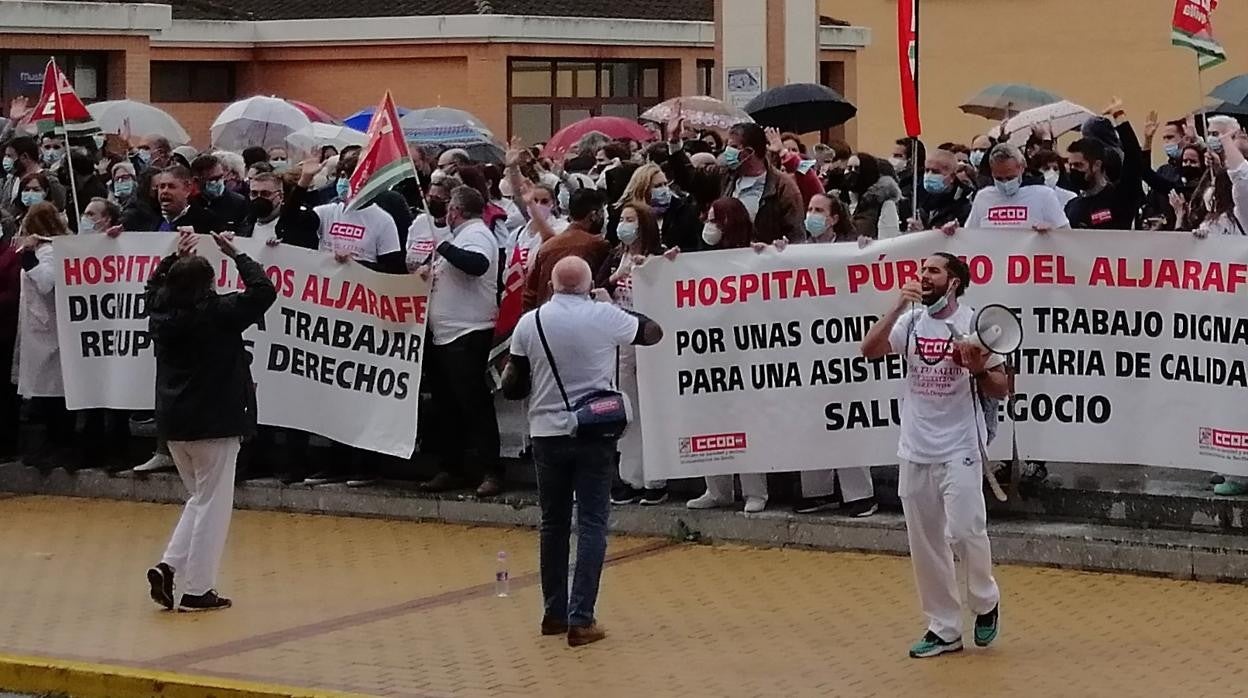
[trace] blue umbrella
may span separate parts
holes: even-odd
[[[344,124],[349,127],[358,131],[366,132],[377,107],[367,107],[351,115],[344,120]],[[403,117],[413,110],[397,107],[398,116]]]

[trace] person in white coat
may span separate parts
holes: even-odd
[[[17,370],[18,394],[31,402],[33,418],[45,428],[45,440],[40,448],[23,454],[27,464],[42,468],[53,465],[53,450],[68,445],[73,441],[74,418],[66,409],[58,339],[55,293],[55,256],[51,242],[56,237],[69,234],[68,226],[53,204],[41,201],[30,208],[23,220],[17,244],[22,263]]]

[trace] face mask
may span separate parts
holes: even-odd
[[[1175,159],[1179,157],[1181,151],[1179,145],[1176,143],[1168,143],[1163,146],[1166,156],[1170,159]]]
[[[1072,169],[1068,175],[1071,186],[1077,191],[1081,192],[1090,188],[1091,183],[1087,173]]]
[[[113,189],[114,195],[118,198],[127,198],[132,195],[135,187],[135,183],[134,180],[122,180],[113,183]]]
[[[288,161],[284,159],[275,159],[270,161],[270,163],[273,168],[275,173],[280,173],[285,172],[288,168]]]
[[[980,150],[972,150],[969,155],[969,161],[972,166],[978,169],[981,165],[986,151]]]
[[[934,303],[927,307],[927,314],[934,317],[944,311],[949,306],[951,293],[946,292],[946,293]]]
[[[16,162],[14,158],[5,156],[2,162],[4,172],[10,174],[14,171]]]
[[[97,149],[102,149],[105,145],[107,140],[105,135],[101,134],[96,134],[92,136]]]
[[[1047,186],[1051,188],[1056,188],[1058,182],[1060,177],[1060,172],[1057,170],[1044,170],[1043,175],[1044,181]]]
[[[29,208],[45,200],[45,193],[41,191],[23,191],[20,196],[21,202],[25,208]]]
[[[550,220],[552,216],[552,206],[545,204],[538,204],[536,207],[538,214],[543,221]]]
[[[428,200],[427,205],[429,215],[436,219],[443,219],[447,216],[448,202],[440,200]]]
[[[42,152],[42,159],[45,164],[50,166],[55,164],[61,159],[63,151],[55,149],[44,149]]]
[[[656,208],[664,209],[671,205],[672,193],[670,188],[666,186],[652,188],[650,200],[651,205]]]
[[[906,159],[895,157],[889,158],[889,162],[897,173],[899,173],[905,170],[908,163]]]
[[[1223,150],[1223,144],[1220,138],[1216,136],[1210,135],[1206,137],[1206,143],[1209,148],[1215,152],[1221,153]]]
[[[716,224],[707,222],[704,226],[702,237],[703,241],[709,246],[713,247],[718,245],[721,241],[723,236],[722,231]]]
[[[804,226],[806,231],[813,237],[820,237],[827,231],[828,225],[828,220],[823,214],[815,212],[810,212],[806,215]]]
[[[141,149],[137,151],[137,156],[141,162],[145,164],[150,163],[152,159],[152,155],[150,150],[145,149]]]
[[[741,164],[741,150],[730,146],[725,148],[721,156],[724,166],[731,170],[735,170],[739,168]]]
[[[620,222],[617,227],[617,235],[620,241],[626,245],[630,245],[638,239],[638,223]]]
[[[1202,177],[1204,173],[1204,168],[1197,165],[1186,165],[1181,168],[1182,175],[1185,180],[1190,183],[1194,183]]]
[[[950,188],[950,184],[942,175],[935,173],[928,173],[924,175],[923,184],[924,190],[931,194],[942,194],[947,192]]]
[[[348,198],[350,185],[348,178],[343,177],[336,180],[336,192],[339,199],[345,200]]]
[[[225,185],[223,180],[211,180],[204,183],[204,194],[211,199],[220,198],[225,192]]]
[[[82,234],[96,232],[96,221],[84,215],[85,216],[80,217],[77,230],[79,234]]]
[[[570,204],[570,192],[565,185],[564,187],[560,187],[557,197],[560,210],[567,211]]]
[[[998,191],[1005,197],[1012,197],[1018,193],[1021,188],[1021,176],[1007,181],[996,180],[995,185]]]
[[[274,203],[268,199],[260,197],[249,200],[249,209],[254,220],[263,220],[268,219],[275,209]]]

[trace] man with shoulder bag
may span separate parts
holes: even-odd
[[[573,255],[556,263],[551,275],[553,298],[522,317],[513,334],[509,361],[501,385],[507,399],[529,398],[529,419],[542,513],[540,531],[540,562],[544,609],[542,635],[565,635],[573,648],[603,639],[607,633],[596,624],[594,610],[604,561],[611,486],[615,468],[616,440],[624,433],[631,415],[625,397],[614,386],[617,348],[626,345],[652,346],[662,339],[662,329],[649,318],[591,298],[592,274],[587,261]],[[578,544],[574,576],[569,595],[568,572],[573,501],[577,506]]]

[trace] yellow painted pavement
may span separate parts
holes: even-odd
[[[922,630],[907,559],[855,554],[678,545],[663,540],[612,538],[598,614],[611,636],[602,643],[576,650],[536,632],[541,612],[536,572],[536,535],[533,531],[260,512],[236,513],[220,587],[237,606],[212,615],[163,613],[148,600],[144,570],[157,559],[179,511],[169,506],[43,497],[0,498],[0,653],[115,666],[131,672],[168,672],[259,685],[389,696],[856,696],[1045,696],[1248,696],[1248,623],[1242,622],[1248,587],[1020,567],[998,568],[1004,595],[1001,638],[995,647],[924,661],[909,660],[904,651]],[[495,555],[501,549],[511,556],[512,596],[501,600],[491,594]]]

